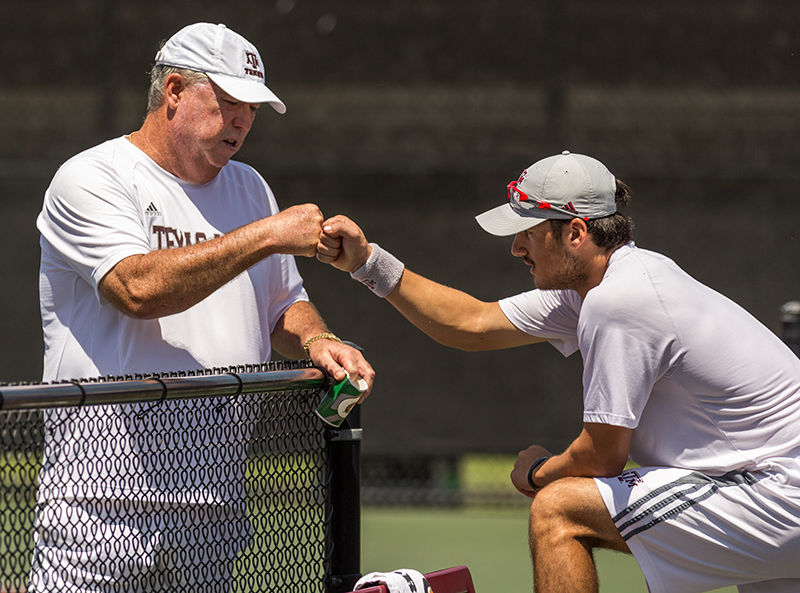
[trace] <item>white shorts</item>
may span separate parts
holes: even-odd
[[[135,593],[149,591],[167,592],[192,590],[213,593],[227,593],[231,587],[233,563],[238,552],[247,544],[249,537],[249,524],[239,513],[224,505],[199,504],[178,506],[119,500],[87,501],[74,502],[59,500],[40,506],[37,511],[29,593]]]
[[[595,479],[606,506],[643,572],[652,593],[697,593],[736,584],[742,593],[800,593],[800,488],[786,484],[782,474],[733,472],[720,477],[710,477],[694,471],[670,468],[639,468],[626,471],[617,477]]]

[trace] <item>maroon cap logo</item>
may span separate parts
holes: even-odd
[[[247,64],[257,69],[259,66],[258,56],[255,53],[251,52],[246,52],[246,58]]]
[[[259,67],[259,59],[257,54],[253,52],[245,51],[246,59],[246,64],[244,70],[247,75],[254,76],[258,78],[263,80],[264,76]]]

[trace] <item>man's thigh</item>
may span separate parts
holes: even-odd
[[[720,477],[709,477],[697,472],[670,468],[638,468],[612,478],[594,479],[615,524],[643,571],[652,593],[691,593],[756,581],[800,578],[800,496],[795,489],[785,488],[767,475],[731,474]]]

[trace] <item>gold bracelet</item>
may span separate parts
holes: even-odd
[[[309,348],[312,343],[318,340],[323,339],[329,339],[341,343],[342,340],[332,333],[328,332],[325,332],[315,335],[308,339],[304,342],[303,347],[307,354],[309,354]]]

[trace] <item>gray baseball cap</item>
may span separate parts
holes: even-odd
[[[283,114],[286,110],[284,103],[266,86],[264,66],[258,51],[252,44],[243,37],[229,29],[224,24],[196,23],[185,27],[176,33],[167,41],[156,55],[155,63],[193,70],[204,73],[225,92],[235,99],[247,103],[269,103],[278,113]]]
[[[600,161],[590,157],[565,151],[558,155],[548,157],[536,162],[523,171],[519,179],[508,184],[508,202],[476,216],[476,220],[485,231],[496,236],[509,236],[528,229],[548,219],[563,219],[582,218],[586,220],[607,216],[616,213],[616,178]]]

